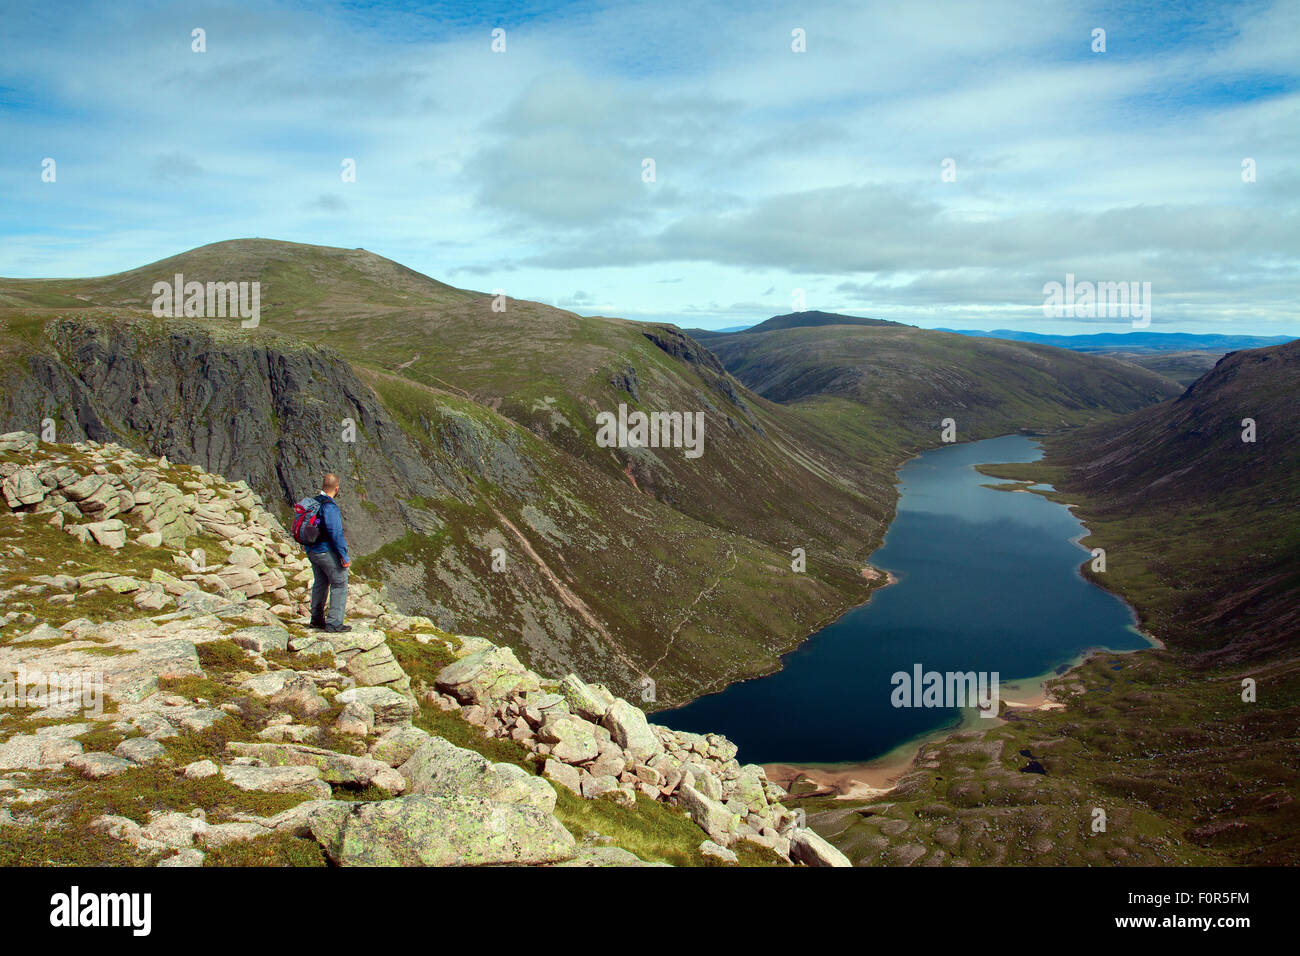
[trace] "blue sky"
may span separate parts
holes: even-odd
[[[576,311],[715,328],[748,324],[796,306],[867,315],[931,326],[1087,332],[1129,330],[1127,320],[1044,319],[1042,285],[1074,274],[1079,280],[1151,282],[1153,330],[1300,334],[1300,54],[1300,3],[926,3],[388,3],[83,3],[67,9],[6,3],[0,44],[0,275],[50,277],[118,272],[209,242],[251,235],[372,250],[450,283],[544,301]],[[206,30],[207,52],[191,51],[192,29]],[[356,182],[341,181],[342,160],[356,160]],[[506,51],[493,53],[491,30],[505,29]],[[807,52],[791,51],[792,30],[805,31]],[[56,182],[42,182],[43,159],[56,160]],[[1092,51],[1094,29],[1106,30],[1106,52]],[[642,181],[644,159],[655,160],[655,182]],[[955,161],[956,182],[942,180],[944,159]],[[1244,159],[1254,160],[1255,182],[1242,181]]]

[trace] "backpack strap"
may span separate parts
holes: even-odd
[[[334,503],[331,497],[322,493],[315,496],[315,500],[321,505],[318,511],[320,535],[318,542],[327,542],[331,540],[328,528],[324,519],[324,509],[326,505]]]

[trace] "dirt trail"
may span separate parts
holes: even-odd
[[[673,630],[662,654],[649,668],[651,672],[660,665],[669,653],[673,644],[681,629],[692,617],[692,612],[696,605],[709,593],[716,588],[722,579],[733,571],[738,563],[734,547],[728,549],[728,553],[732,560],[731,566],[717,575],[712,582],[698,594],[688,607],[685,614]]]
[[[648,673],[642,669],[625,653],[605,627],[596,617],[589,607],[553,572],[527,539],[513,523],[494,507],[492,510],[498,521],[514,535],[527,555],[533,562],[564,604],[576,613],[606,641],[620,661],[624,663],[631,672],[643,677],[648,677]]]

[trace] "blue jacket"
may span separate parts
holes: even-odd
[[[321,502],[320,518],[325,532],[316,543],[306,547],[307,553],[319,553],[328,550],[333,550],[343,564],[349,562],[348,548],[342,522],[341,511],[335,501],[327,495],[322,494],[315,497]]]

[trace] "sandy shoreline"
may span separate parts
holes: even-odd
[[[880,587],[887,587],[897,583],[897,577],[891,572],[869,566],[861,568],[861,576],[869,581],[876,581],[880,579],[882,575],[885,577],[885,583]]]
[[[910,754],[897,751],[879,759],[862,764],[797,766],[789,764],[770,764],[763,767],[770,779],[787,789],[800,777],[805,777],[824,790],[826,795],[833,795],[840,799],[871,799],[886,795],[913,766],[919,746]]]
[[[963,712],[958,725],[937,730],[905,743],[884,756],[865,762],[837,764],[805,764],[775,763],[763,765],[769,778],[787,789],[802,775],[822,789],[816,795],[834,796],[838,799],[876,799],[887,795],[904,775],[913,769],[921,750],[927,745],[963,732],[984,728],[991,729],[1007,722],[1000,718],[984,718],[972,710]],[[1138,653],[1109,651],[1100,647],[1086,650],[1067,664],[1041,675],[1002,683],[999,688],[999,700],[1010,710],[1054,710],[1066,705],[1052,697],[1046,685],[1049,681],[1066,677],[1098,653]],[[1164,648],[1163,642],[1141,630],[1136,630],[1155,647]]]
[[[838,799],[875,799],[887,795],[904,775],[913,769],[921,750],[927,745],[967,731],[983,728],[990,729],[1006,722],[1000,719],[984,718],[972,711],[964,712],[958,725],[937,730],[907,742],[882,757],[860,763],[799,765],[787,763],[764,764],[768,778],[788,789],[801,775],[822,789],[818,795],[834,796]],[[1055,672],[1002,685],[999,698],[1007,707],[1022,710],[1048,710],[1062,708],[1064,704],[1050,697],[1045,686],[1046,681],[1064,675]],[[1014,699],[1005,695],[1007,689],[1014,695]],[[1071,664],[1071,671],[1082,661]]]

